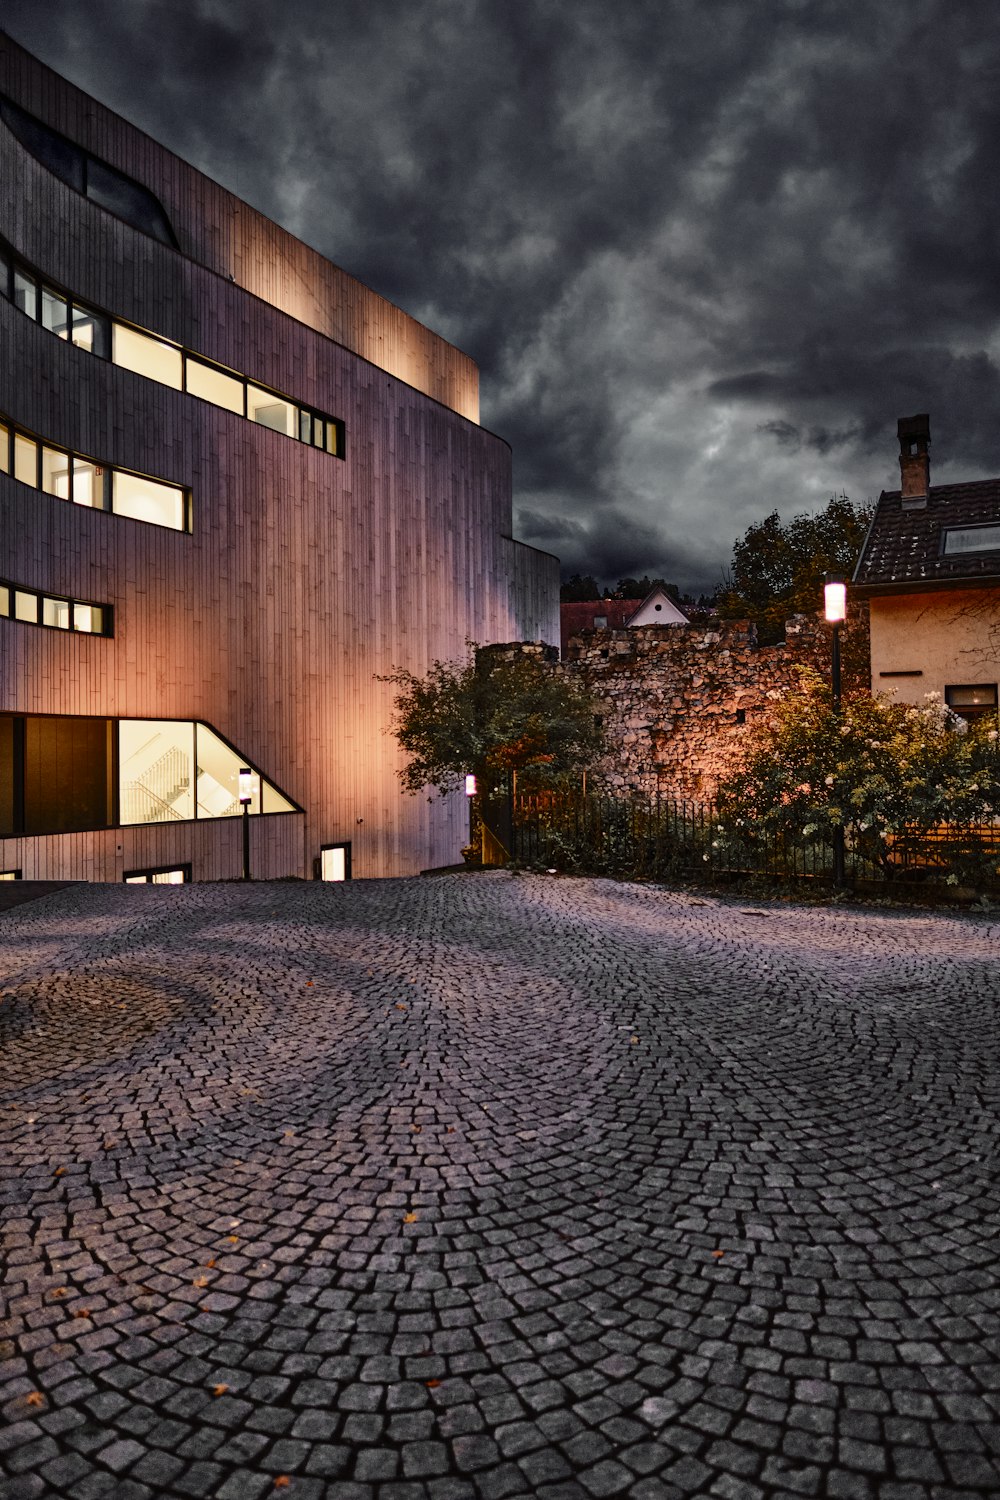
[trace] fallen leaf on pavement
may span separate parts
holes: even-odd
[[[215,1385],[213,1388],[213,1395],[216,1397],[223,1395],[229,1388],[228,1384],[221,1383]]]
[[[34,1407],[42,1407],[45,1403],[45,1397],[39,1391],[31,1391],[24,1398],[27,1405]]]
[[[200,1289],[209,1285],[209,1279],[204,1276],[197,1276],[193,1282],[193,1286]]]
[[[403,1222],[406,1223],[412,1223],[417,1221],[419,1215],[415,1212],[409,1212],[404,1215]]]

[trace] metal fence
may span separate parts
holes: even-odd
[[[833,883],[833,844],[794,839],[778,833],[753,832],[741,840],[723,835],[714,803],[680,799],[551,794],[516,795],[509,805],[509,850],[515,863],[623,878],[723,880],[742,878]],[[873,841],[854,843],[848,834],[844,874],[849,885],[967,883],[974,867],[976,888],[999,887],[1000,829],[996,824],[905,831],[876,848]]]

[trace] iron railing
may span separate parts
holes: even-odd
[[[782,833],[754,830],[739,838],[722,833],[717,806],[712,802],[658,797],[619,798],[596,794],[539,793],[512,798],[509,851],[516,864],[623,878],[763,879],[833,883],[833,843],[796,839]],[[1000,884],[1000,824],[979,824],[907,830],[882,841],[846,838],[845,873],[847,884],[940,882],[996,889]]]

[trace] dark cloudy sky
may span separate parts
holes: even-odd
[[[696,590],[715,586],[737,536],[775,507],[785,516],[821,505],[836,490],[861,500],[897,484],[895,418],[930,411],[935,479],[978,478],[1000,473],[1000,3],[988,0],[486,0],[3,0],[2,25],[43,59],[470,353],[482,368],[482,422],[514,445],[516,535],[560,555],[566,572],[659,574]]]

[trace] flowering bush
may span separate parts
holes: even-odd
[[[833,829],[843,824],[847,846],[857,857],[889,876],[901,861],[904,850],[933,835],[934,862],[966,881],[997,873],[997,843],[972,829],[1000,817],[1000,749],[996,721],[983,720],[968,728],[932,695],[919,708],[860,690],[849,695],[835,713],[829,687],[811,670],[801,669],[799,689],[786,693],[752,738],[744,764],[718,788],[719,837],[731,847],[777,838],[794,845],[832,845]]]

